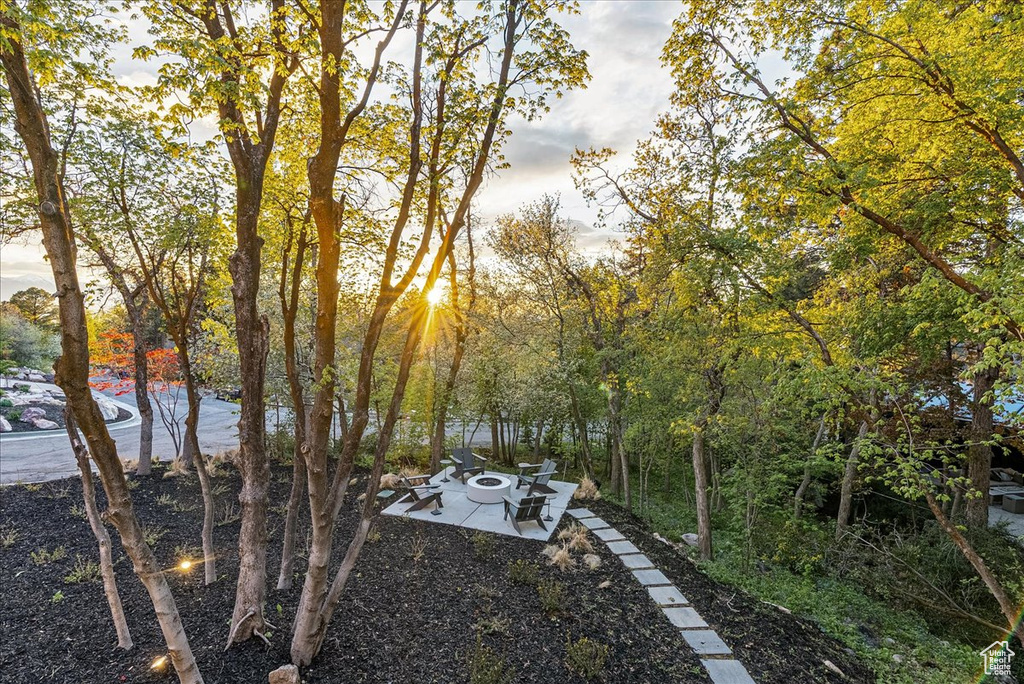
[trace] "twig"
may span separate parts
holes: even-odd
[[[267,646],[271,646],[269,639],[258,630],[254,630],[253,633],[263,641]]]

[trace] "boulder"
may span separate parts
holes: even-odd
[[[28,373],[27,380],[31,382],[37,382],[41,383],[46,382],[45,376],[40,373]]]
[[[59,428],[59,426],[56,422],[49,420],[45,418],[38,418],[34,420],[33,419],[32,424],[38,429],[50,430]]]
[[[107,421],[115,420],[119,414],[118,407],[109,400],[102,396],[93,394],[104,420]]]
[[[31,406],[23,410],[20,417],[20,421],[26,423],[32,423],[38,419],[45,418],[45,411],[39,407]]]
[[[12,432],[12,426],[4,416],[0,416],[0,433]]]
[[[281,667],[273,671],[269,674],[269,684],[300,684],[299,672],[295,665],[289,664]]]
[[[686,533],[681,536],[682,541],[688,545],[694,547],[698,545],[698,535],[694,533]]]

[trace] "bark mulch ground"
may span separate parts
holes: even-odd
[[[479,656],[478,635],[491,664],[500,659],[516,674],[510,681],[524,684],[581,683],[587,680],[567,668],[567,643],[586,637],[608,647],[608,658],[595,681],[657,684],[710,682],[699,662],[637,582],[599,540],[591,538],[603,563],[593,571],[582,565],[566,573],[546,565],[538,542],[389,517],[379,519],[332,623],[321,655],[302,676],[309,683],[470,682],[470,660]],[[72,478],[41,485],[6,487],[0,493],[0,681],[11,684],[26,682],[172,682],[173,674],[151,672],[150,663],[164,652],[151,604],[112,531],[119,587],[136,647],[128,652],[119,650],[100,581],[68,582],[74,570],[98,558],[96,543],[81,511],[81,481]],[[218,582],[204,587],[198,563],[187,575],[174,569],[181,556],[199,557],[201,508],[195,477],[163,478],[161,468],[155,477],[137,479],[133,494],[137,510],[168,576],[206,683],[258,683],[288,659],[289,631],[301,587],[308,533],[300,529],[295,583],[290,591],[269,590],[267,617],[278,629],[268,646],[256,640],[224,652],[237,568],[237,476],[225,474],[215,478],[219,525],[215,528]],[[709,580],[675,551],[653,539],[641,524],[618,509],[599,502],[591,508],[615,525],[656,562],[724,638],[759,683],[873,681],[871,673],[813,626]],[[268,586],[275,586],[290,469],[274,468]],[[547,586],[561,584],[562,598],[543,607],[537,586],[510,581],[509,563],[519,560],[538,564],[537,578]],[[344,507],[334,549],[335,569],[359,514],[354,501]],[[826,658],[849,675],[845,680],[824,668]],[[48,560],[41,556],[61,548],[64,557]],[[574,522],[565,515],[561,527]]]

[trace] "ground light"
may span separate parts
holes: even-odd
[[[178,569],[184,572],[186,572],[190,570],[193,564],[190,560],[183,560],[178,564]]]
[[[151,670],[162,671],[166,667],[168,660],[167,655],[161,655],[155,659],[151,665]]]

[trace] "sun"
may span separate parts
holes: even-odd
[[[426,293],[426,300],[430,306],[436,306],[440,304],[444,297],[444,292],[439,288],[435,287]]]

